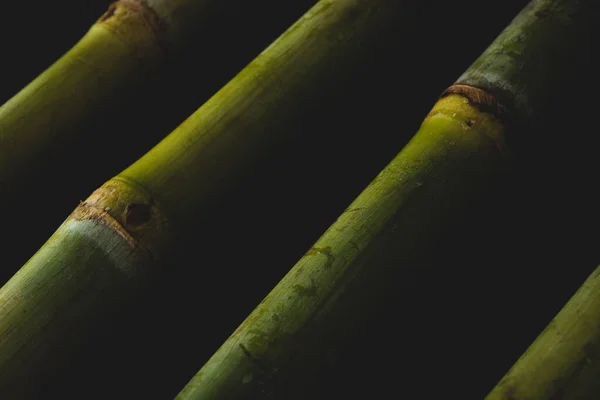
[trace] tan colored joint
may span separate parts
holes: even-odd
[[[469,102],[472,105],[481,111],[492,115],[504,122],[508,111],[503,105],[499,103],[493,95],[481,89],[467,85],[455,84],[446,89],[439,97],[442,98],[452,94],[459,95],[466,98]]]
[[[145,190],[135,183],[125,179],[118,177],[110,180],[96,190],[74,210],[69,219],[74,220],[95,220],[105,224],[113,229],[130,244],[133,249],[139,249],[143,251],[154,260],[160,259],[170,246],[172,237],[168,227],[168,222],[159,210],[155,202]]]
[[[89,205],[85,202],[80,202],[79,206],[74,210],[68,219],[75,220],[95,220],[103,223],[111,228],[115,231],[129,243],[132,248],[137,248],[139,243],[131,236],[127,230],[123,228],[121,224],[105,211]]]
[[[142,63],[155,62],[162,62],[165,56],[166,48],[165,32],[167,28],[166,24],[144,0],[119,0],[112,3],[107,10],[96,23],[108,29],[118,36],[122,41],[128,44],[137,55]]]

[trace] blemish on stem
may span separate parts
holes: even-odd
[[[300,296],[316,296],[317,294],[317,287],[316,285],[313,281],[309,287],[308,287],[298,284],[292,286],[292,290]]]
[[[327,257],[327,259],[326,263],[324,267],[326,269],[328,269],[332,267],[335,260],[335,256],[333,255],[332,250],[330,246],[329,246],[321,248],[317,247],[313,247],[306,252],[304,256],[309,256],[319,254],[323,255]]]
[[[128,205],[125,210],[125,223],[130,226],[136,227],[146,223],[150,220],[151,216],[151,206],[147,204],[142,204],[134,203]]]
[[[348,242],[350,246],[351,246],[357,251],[355,252],[360,252],[360,248],[356,242],[354,240],[350,239]]]
[[[358,208],[354,208],[346,210],[345,213],[351,213],[363,210],[364,209],[366,208],[362,207],[356,207]]]
[[[493,95],[481,89],[467,85],[455,84],[444,90],[440,96],[442,98],[452,94],[460,95],[468,100],[470,104],[479,110],[490,114],[502,121],[506,119],[508,110],[503,105],[499,103]]]
[[[253,356],[250,352],[244,345],[240,343],[239,346],[247,358],[255,365],[261,370],[266,371],[267,369],[265,365],[257,358]]]
[[[469,128],[471,128],[475,125],[476,121],[475,119],[469,119],[465,121],[464,120],[464,124]]]
[[[508,388],[506,392],[506,400],[518,400],[516,396],[516,391],[515,387],[512,386]]]
[[[154,260],[161,258],[164,251],[168,251],[171,246],[170,226],[168,221],[161,212],[150,195],[142,186],[131,180],[120,177],[116,177],[110,180],[96,190],[74,210],[69,219],[82,220],[95,220],[110,227],[129,242],[132,248],[144,256],[148,256]]]

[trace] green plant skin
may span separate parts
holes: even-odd
[[[302,118],[325,91],[334,89],[371,44],[381,39],[386,28],[399,21],[403,2],[394,0],[323,0],[263,52],[247,67],[156,147],[122,173],[107,182],[82,203],[53,236],[0,291],[0,393],[10,389],[12,399],[26,398],[28,386],[35,386],[36,377],[43,373],[46,365],[64,363],[71,347],[70,338],[83,337],[132,296],[138,296],[147,282],[169,272],[160,269],[178,237],[199,235],[198,222],[202,216],[214,212],[211,206],[259,158],[277,149],[277,142],[285,139],[285,126],[294,118]],[[106,278],[88,279],[90,268]],[[108,239],[107,226],[113,230],[113,238]],[[84,235],[81,226],[88,230]]]
[[[335,350],[335,338],[352,329],[369,311],[369,297],[377,297],[378,289],[383,289],[391,276],[400,278],[410,270],[411,262],[436,231],[436,226],[469,196],[470,188],[478,186],[486,176],[502,171],[507,160],[502,140],[503,126],[490,114],[480,112],[462,96],[450,95],[440,101],[425,120],[415,136],[398,155],[357,198],[239,327],[180,393],[176,400],[240,399],[251,398],[301,398],[303,391],[291,382],[296,372],[300,371],[303,382],[308,382],[311,369],[326,362],[328,353]],[[285,393],[290,384],[298,394]]]
[[[600,395],[600,351],[598,347],[600,340],[600,268],[598,268],[590,276],[490,393],[486,396],[486,400],[514,399],[519,400],[549,400],[553,399],[570,400],[588,400],[597,399]]]
[[[101,18],[66,54],[0,107],[0,185],[5,190],[19,180],[25,180],[35,170],[49,167],[34,161],[46,153],[73,150],[68,148],[67,143],[73,140],[73,136],[82,134],[75,128],[82,127],[102,110],[110,106],[113,99],[152,75],[163,60],[163,50],[157,41],[156,33],[145,24],[143,17],[130,14],[124,7],[119,7],[112,16],[106,19]]]
[[[589,2],[536,0],[527,6],[455,84],[485,90],[465,97],[454,93],[440,100],[411,141],[334,223],[206,363],[177,396],[177,400],[220,400],[276,398],[310,398],[310,393],[302,389],[336,351],[337,339],[343,337],[366,318],[377,298],[387,291],[396,290],[411,274],[411,266],[434,236],[436,230],[480,188],[510,166],[504,136],[517,133],[526,134],[533,115],[543,112],[547,100],[554,101],[551,84],[558,82],[568,68],[571,43],[564,37],[573,38],[573,31],[586,28]],[[487,92],[501,103],[487,102],[476,109],[468,103]],[[532,83],[523,81],[521,76],[536,75]],[[553,45],[539,45],[544,41]]]
[[[250,19],[259,15],[259,11],[247,12],[250,8],[246,1],[236,0],[155,0],[148,2],[137,0],[122,0],[113,4],[71,49],[0,107],[0,206],[11,209],[11,214],[20,216],[5,222],[5,229],[15,232],[15,238],[26,234],[31,242],[40,242],[33,247],[10,246],[5,253],[5,261],[0,269],[0,283],[4,283],[23,263],[57,226],[68,209],[59,208],[61,204],[76,203],[88,191],[136,159],[153,144],[148,138],[162,139],[167,132],[141,132],[146,121],[140,121],[141,129],[134,129],[134,120],[144,116],[140,110],[145,106],[159,109],[161,103],[168,110],[171,98],[152,98],[151,88],[163,85],[172,78],[166,72],[183,70],[185,74],[205,77],[188,76],[192,86],[198,87],[198,105],[205,99],[209,84],[197,84],[225,76],[209,76],[217,64],[226,70],[237,63],[250,61],[235,55],[224,57],[217,43],[234,53],[255,46],[276,32],[276,21],[263,21],[257,30],[244,30],[242,38],[234,43],[231,34],[224,34],[224,23],[237,24],[245,12]],[[30,188],[41,188],[54,191],[49,202],[56,207],[46,206],[43,219],[30,212],[33,204]],[[173,64],[184,59],[185,53],[198,51],[205,60],[196,70],[174,69]],[[59,176],[70,174],[75,162],[90,162],[90,165],[78,166],[94,172],[86,179],[69,179]],[[262,0],[252,4],[258,11],[268,6],[271,13],[278,11],[285,5],[269,0]],[[120,164],[125,156],[121,147],[128,148],[134,156],[126,163]],[[160,124],[168,117],[155,113],[152,117]],[[90,154],[90,159],[82,158],[80,154]],[[114,159],[109,154],[124,154]],[[311,0],[301,0],[307,7]],[[180,95],[174,89],[170,95]],[[122,126],[133,126],[128,131]]]
[[[49,373],[94,327],[98,320],[109,317],[127,298],[143,288],[152,275],[152,260],[161,256],[160,250],[169,245],[159,246],[160,240],[154,240],[155,248],[145,248],[141,241],[152,241],[157,232],[162,233],[166,228],[163,218],[152,208],[152,221],[139,223],[146,214],[130,211],[152,203],[147,194],[139,190],[129,190],[129,183],[116,181],[96,192],[80,205],[39,250],[0,290],[0,393],[8,398],[15,399],[30,398],[37,387],[30,379]],[[138,208],[130,208],[133,203]]]
[[[394,21],[402,7],[402,2],[397,0],[343,1],[328,1],[322,0],[304,15],[259,56],[160,143],[119,175],[137,183],[150,192],[173,223],[183,226],[191,219],[191,215],[210,206],[244,174],[246,167],[273,149],[278,141],[285,140],[284,131],[285,125],[309,108],[320,92],[328,89],[357,59],[369,43],[375,43],[382,29]]]
[[[0,377],[2,398],[13,399],[29,398],[29,390],[35,390],[36,384],[28,381],[31,376],[40,376],[52,372],[56,360],[65,357],[63,343],[67,341],[72,346],[80,341],[81,328],[93,329],[98,314],[118,305],[112,302],[112,295],[123,297],[123,291],[131,290],[140,274],[136,267],[141,264],[138,254],[125,242],[114,235],[114,230],[97,220],[67,221],[29,261],[26,268],[21,269],[3,288],[0,295],[1,312],[0,329],[1,365],[10,365],[10,368],[3,368]],[[54,326],[69,325],[74,318],[81,326],[77,329],[47,329]],[[105,298],[105,305],[92,300],[98,297]],[[64,268],[43,268],[49,265],[60,265]],[[38,356],[41,347],[47,357]],[[67,251],[56,252],[57,246]],[[54,306],[50,309],[46,306],[50,301]]]
[[[536,0],[530,2],[505,29],[502,33],[458,79],[457,83],[478,87],[490,93],[510,110],[521,123],[538,117],[543,118],[541,111],[547,101],[551,101],[554,97],[547,95],[554,90],[554,82],[547,77],[556,76],[558,70],[570,64],[578,48],[572,45],[591,27],[595,6],[592,1],[554,0]]]

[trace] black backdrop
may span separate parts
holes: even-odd
[[[182,286],[170,299],[144,300],[143,311],[115,319],[107,329],[100,327],[77,367],[66,376],[51,376],[42,398],[59,393],[61,398],[172,398],[232,330],[414,133],[439,93],[459,76],[527,2],[464,0],[455,2],[421,1],[417,7],[410,40],[386,42],[365,65],[363,77],[332,98],[327,111],[316,111],[299,129],[310,131],[312,140],[294,139],[284,155],[276,155],[257,167],[255,177],[221,205],[219,219],[209,222],[211,236],[203,239],[195,262],[176,261],[187,275],[191,265],[196,272],[181,282],[181,272],[164,282],[167,287]],[[325,379],[314,398],[393,398],[430,399],[441,395],[482,399],[600,261],[598,246],[597,175],[594,104],[598,83],[586,78],[594,71],[590,60],[582,58],[582,70],[547,122],[522,142],[510,180],[494,183],[483,197],[476,198],[456,225],[441,228],[440,243],[433,243],[412,288],[405,288],[400,296],[390,295],[388,306],[374,312],[369,325],[356,334],[356,340]],[[0,36],[0,102],[4,102],[74,44],[107,6],[107,0],[50,2],[35,0],[4,5]],[[232,58],[230,69],[214,68],[194,82],[177,82],[178,96],[150,122],[139,121],[135,128],[144,134],[144,145],[124,142],[112,157],[111,170],[87,164],[84,177],[71,170],[65,179],[85,179],[90,185],[73,193],[71,204],[53,204],[49,198],[44,207],[64,208],[64,216],[94,188],[126,166],[177,125],[275,37],[266,33],[262,45],[243,47],[245,53],[234,56],[225,51],[220,56]],[[41,237],[13,236],[10,244],[34,251],[52,231]],[[289,15],[267,15],[281,21],[281,31],[306,9],[311,1],[299,1]],[[172,87],[153,87],[153,95],[168,95]],[[243,37],[243,27],[230,26],[232,38]],[[41,192],[39,188],[26,188],[31,198]],[[396,57],[404,51],[415,57]],[[61,220],[43,222],[55,227]],[[106,126],[99,121],[98,133]]]

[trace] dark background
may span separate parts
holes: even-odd
[[[408,140],[443,89],[452,84],[527,2],[492,2],[463,0],[458,2],[420,1],[411,24],[398,28],[397,36],[382,44],[353,73],[353,78],[303,120],[284,149],[257,166],[252,178],[221,205],[218,218],[205,224],[206,237],[198,241],[194,261],[176,261],[186,267],[195,266],[194,285],[181,281],[181,274],[164,280],[172,298],[147,297],[136,313],[115,317],[108,326],[99,326],[97,334],[69,374],[49,377],[43,399],[60,392],[60,397],[171,399],[233,329]],[[469,205],[454,225],[440,227],[440,239],[432,244],[413,283],[375,312],[335,368],[323,379],[315,398],[398,398],[427,399],[446,394],[462,398],[483,398],[600,261],[598,235],[596,138],[594,101],[599,85],[591,79],[594,66],[586,53],[582,54],[572,84],[548,113],[546,123],[524,133],[515,152],[514,168],[507,179],[493,183]],[[76,205],[79,200],[137,158],[182,121],[310,6],[310,1],[297,1],[286,15],[261,13],[273,23],[254,46],[242,42],[246,29],[262,29],[243,20],[227,28],[231,47],[217,47],[219,66],[193,61],[209,50],[187,55],[189,63],[176,62],[168,84],[154,86],[151,92],[157,98],[178,94],[167,102],[128,108],[142,116],[129,126],[99,121],[92,134],[112,128],[139,134],[118,135],[121,141],[107,163],[86,164],[84,173],[74,165],[66,166],[64,179],[77,181],[69,203],[46,201],[40,211],[40,224],[46,226],[37,236],[14,235],[25,261]],[[106,8],[108,1],[11,2],[0,25],[1,53],[0,104],[7,100],[73,45]],[[41,191],[30,186],[23,193],[34,199]],[[209,266],[209,274],[193,263]]]

